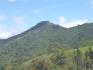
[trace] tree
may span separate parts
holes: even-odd
[[[53,56],[55,57],[52,57],[52,63],[57,66],[60,66],[61,68],[66,70],[67,63],[67,59],[63,50],[60,52],[56,52],[58,53]]]
[[[73,62],[76,66],[76,70],[82,70],[84,66],[83,60],[82,57],[82,53],[78,48],[74,51]]]
[[[37,61],[33,61],[28,70],[49,70],[49,66],[48,68],[49,64],[44,60],[35,60]]]

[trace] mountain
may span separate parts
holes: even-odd
[[[64,38],[60,38],[63,36],[69,35],[65,33],[65,31],[66,29],[57,25],[53,25],[55,24],[48,22],[50,21],[44,21],[42,22],[41,22],[35,26],[23,33],[13,37],[6,39],[7,40],[2,40],[1,43],[3,42],[3,44],[1,44],[0,49],[1,51],[0,52],[1,56],[3,53],[4,57],[2,55],[1,57],[5,58],[5,56],[10,59],[11,56],[13,58],[11,59],[16,59],[16,60],[20,59],[24,59],[26,57],[36,56],[41,54],[47,52],[47,48],[48,49],[50,44],[58,44],[59,46],[63,46],[61,45],[65,46],[65,44],[63,43],[65,43]],[[64,42],[62,42],[63,40]]]
[[[53,51],[53,48],[58,48],[71,49],[81,47],[85,47],[89,45],[93,45],[93,23],[88,23],[81,25],[79,25],[75,27],[69,28],[65,28],[58,25],[56,25],[52,23],[49,21],[43,21],[39,23],[35,26],[22,33],[7,39],[1,39],[0,42],[0,62],[1,66],[8,63],[22,63],[22,62],[30,59],[37,56],[48,53],[49,52]]]
[[[76,47],[83,46],[88,46],[88,45],[93,43],[92,40],[93,42],[93,23],[84,23],[86,24],[75,26],[77,27],[70,28],[71,31],[75,32],[76,35],[75,38],[74,44],[76,44]]]

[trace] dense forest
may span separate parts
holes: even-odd
[[[86,23],[82,25],[80,25],[70,28],[65,28],[54,24],[49,21],[42,21],[35,26],[24,32],[15,36],[11,37],[7,39],[1,39],[0,42],[0,70],[93,70],[93,23]]]

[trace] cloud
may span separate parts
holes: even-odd
[[[4,15],[0,15],[0,21],[2,21],[6,19],[8,17]]]
[[[4,25],[2,26],[0,26],[0,39],[5,39],[18,34],[24,31],[25,31],[25,29],[21,29],[21,25],[19,29],[19,26],[15,26],[14,28],[14,26],[10,29],[7,30]]]
[[[66,20],[66,18],[62,16],[59,17],[58,25],[68,28],[73,27],[79,25],[81,25],[87,22],[89,21],[86,19],[73,19],[70,21]]]
[[[11,32],[6,31],[6,29],[4,25],[2,24],[0,24],[0,39],[5,39],[11,36]]]
[[[10,37],[11,36],[11,32],[0,32],[0,39],[5,39]]]
[[[26,23],[25,22],[25,19],[23,17],[19,16],[13,18],[15,23],[19,25],[22,24]]]
[[[16,0],[7,0],[10,2],[16,2]]]
[[[4,28],[0,28],[0,39],[5,39],[11,37],[15,35],[20,34],[20,33],[25,31],[25,29],[21,29],[21,26],[20,28],[16,28],[18,27],[16,26],[12,28],[8,30],[7,30]],[[3,25],[3,27],[4,27],[4,26]]]
[[[24,17],[18,16],[14,17],[13,18],[12,16],[11,21],[15,21],[13,22],[15,23],[11,24],[12,27],[8,29],[7,27],[7,23],[6,25],[4,24],[0,24],[0,39],[5,39],[18,34],[26,30],[22,27],[26,24],[24,24],[25,22],[25,21]],[[6,17],[4,16],[0,16],[0,21],[3,20],[5,20]]]
[[[62,16],[60,16],[59,18],[60,22],[59,20],[60,23],[65,23],[66,21],[66,19]]]

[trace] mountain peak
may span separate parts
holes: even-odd
[[[45,25],[55,25],[49,21],[42,21],[40,22],[35,26],[30,29],[32,30],[36,29]]]
[[[37,24],[38,25],[44,25],[48,24],[49,25],[54,24],[52,22],[48,21],[42,21]]]

